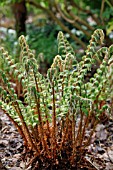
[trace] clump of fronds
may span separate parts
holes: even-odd
[[[2,78],[2,85],[0,88],[0,104],[2,108],[16,127],[23,138],[25,147],[29,150],[33,151],[33,157],[29,164],[30,165],[36,159],[39,163],[39,168],[45,164],[51,167],[55,166],[58,167],[66,158],[68,165],[77,167],[77,163],[81,160],[86,148],[90,143],[91,138],[98,122],[100,121],[100,115],[106,111],[111,111],[110,105],[107,104],[106,100],[109,99],[113,100],[113,46],[108,47],[103,47],[97,50],[97,46],[103,43],[104,35],[102,30],[98,29],[93,34],[85,56],[83,56],[82,61],[78,63],[74,52],[68,41],[67,41],[62,32],[59,32],[58,37],[58,54],[54,59],[52,66],[48,71],[46,78],[38,72],[38,65],[34,55],[27,44],[24,36],[19,37],[19,41],[21,49],[22,62],[15,65],[10,59],[8,53],[1,47],[1,55],[7,65],[9,71],[13,77],[16,77],[17,81],[21,84],[22,94],[24,101],[20,100],[15,90],[12,86],[9,75],[6,71],[0,71],[0,74]],[[98,63],[99,67],[93,77],[90,78],[89,81],[85,81],[88,71],[91,71],[92,66]],[[89,136],[86,136],[86,132],[91,126]]]

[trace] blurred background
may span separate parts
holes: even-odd
[[[91,35],[95,29],[100,28],[104,30],[105,36],[105,41],[103,45],[110,46],[113,42],[113,0],[94,0],[96,1],[88,0],[30,0],[0,0],[0,46],[6,47],[4,48],[9,51],[9,54],[13,56],[15,62],[18,62],[20,58],[20,49],[18,43],[18,37],[22,34],[26,36],[26,39],[30,47],[33,51],[40,66],[40,72],[45,73],[50,66],[52,62],[54,57],[58,54],[57,41],[57,35],[59,31],[63,31],[66,37],[73,47],[78,60],[81,60],[81,56],[83,55],[86,48],[89,42]],[[0,65],[3,67],[3,64]]]

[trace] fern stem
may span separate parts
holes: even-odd
[[[34,148],[37,152],[37,148],[33,142],[31,137],[30,134],[30,133],[26,124],[24,121],[24,118],[21,112],[21,110],[19,106],[17,100],[16,102],[12,102],[12,104],[18,114],[19,117],[21,121],[24,134],[25,135],[28,142],[31,148]]]
[[[57,128],[56,123],[56,112],[55,99],[55,95],[54,84],[54,80],[52,83],[52,94],[53,98],[52,96],[53,109],[51,110],[53,110],[52,117],[52,146],[53,158],[57,157],[56,156],[56,144],[57,146],[56,141],[56,126]]]
[[[66,117],[66,118],[65,122],[63,119],[62,122],[61,128],[62,126],[61,132],[62,136],[61,143],[60,148],[59,146],[60,150],[61,150],[64,144],[67,139],[68,129],[69,121],[69,119],[68,115],[69,117],[69,112]]]
[[[21,127],[21,125],[20,127],[16,121],[14,121],[14,120],[6,111],[2,109],[6,115],[7,115],[10,120],[14,125],[17,129],[19,133],[22,137],[23,138],[25,147],[27,146],[27,141],[26,136],[25,136]]]
[[[85,147],[89,146],[89,145],[91,141],[92,136],[96,128],[96,126],[99,122],[99,120],[95,120],[94,123],[93,129],[91,131],[88,139],[86,143],[85,142]]]
[[[39,121],[39,130],[41,134],[40,135],[41,140],[43,147],[47,154],[48,154],[48,149],[47,144],[44,138],[44,131],[42,119],[40,109],[40,100],[39,96],[38,99],[36,93],[34,93],[36,106],[37,110],[38,117]],[[33,71],[35,82],[37,92],[39,93],[39,89],[36,77],[34,69],[33,70]]]

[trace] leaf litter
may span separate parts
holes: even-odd
[[[23,141],[21,137],[13,125],[5,114],[0,110],[0,161],[1,159],[0,166],[0,170],[32,170],[33,168],[34,167],[30,167],[26,169],[26,163],[29,162],[29,157],[28,157],[25,162],[23,159],[23,153],[24,149],[23,145]],[[88,147],[86,157],[85,155],[84,160],[86,160],[87,164],[85,169],[90,170],[92,166],[92,170],[113,170],[113,118],[110,118],[105,121],[98,124],[93,136],[92,139],[90,146]],[[77,169],[84,169],[84,165],[81,165],[81,168]],[[87,132],[86,136],[89,134],[90,130],[90,128]]]

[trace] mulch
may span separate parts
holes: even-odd
[[[43,168],[38,168],[38,160],[31,166],[28,168],[26,168],[26,164],[31,160],[28,156],[24,161],[23,156],[24,147],[23,145],[23,141],[21,137],[13,125],[8,118],[3,112],[4,111],[0,110],[0,170],[39,170],[56,170],[54,169],[61,170],[71,170],[75,169],[80,170],[113,170],[113,118],[111,117],[105,121],[100,123],[97,127],[93,136],[92,141],[90,145],[87,150],[87,152],[80,164],[77,168],[73,167],[70,168],[66,162],[66,160],[62,165],[52,167],[48,166],[42,167]]]

